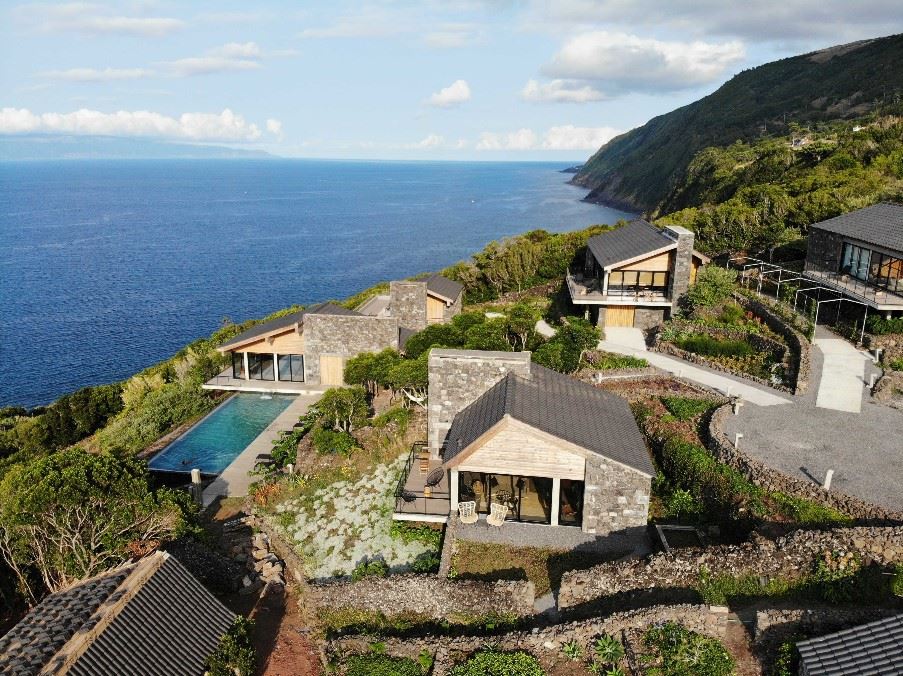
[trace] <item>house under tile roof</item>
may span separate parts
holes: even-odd
[[[818,223],[812,224],[810,228],[831,232],[872,244],[887,248],[897,252],[903,252],[903,205],[891,203],[880,203],[850,212]]]
[[[524,423],[650,476],[655,474],[644,438],[625,399],[532,362],[528,378],[510,372],[469,406],[456,415],[448,432],[443,459],[448,463],[507,415]]]
[[[240,345],[256,338],[261,338],[269,334],[281,331],[303,323],[304,315],[311,314],[342,315],[356,316],[360,313],[331,302],[327,302],[311,306],[303,310],[295,312],[260,323],[248,329],[220,346],[220,351],[235,345]]]
[[[608,268],[632,260],[655,254],[677,246],[676,240],[666,234],[664,230],[642,219],[635,219],[620,227],[596,235],[588,239],[587,247],[601,268]],[[694,250],[693,255],[707,263],[709,258]]]
[[[800,675],[805,676],[886,676],[903,674],[903,614],[894,616],[823,636],[799,642],[797,646],[800,654]]]
[[[438,274],[434,274],[426,279],[427,289],[428,293],[432,294],[450,302],[454,302],[464,289],[463,285],[458,282],[449,279]]]
[[[156,552],[139,561],[123,565],[50,595],[34,608],[0,640],[0,671],[13,676],[44,674],[70,674],[74,676],[202,676],[207,656],[213,653],[235,617],[169,553]]]

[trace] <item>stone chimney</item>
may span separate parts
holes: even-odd
[[[427,327],[427,285],[425,281],[390,281],[390,298],[388,308],[389,315],[398,319],[401,326],[417,332]]]
[[[673,269],[671,273],[669,294],[672,301],[672,312],[677,311],[679,298],[689,289],[692,270],[692,255],[695,237],[693,232],[683,227],[674,225],[669,225],[664,227],[664,232],[677,242]]]
[[[510,372],[523,376],[530,376],[531,352],[500,352],[435,348],[430,351],[429,363],[428,445],[432,455],[436,458],[455,416],[503,378]]]

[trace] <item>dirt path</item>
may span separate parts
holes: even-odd
[[[731,613],[728,617],[728,623],[724,642],[725,646],[734,659],[736,664],[735,672],[736,676],[761,676],[762,671],[758,661],[754,656],[752,651],[750,631],[744,621],[749,622],[755,615],[754,611],[743,613],[741,610],[741,614]]]

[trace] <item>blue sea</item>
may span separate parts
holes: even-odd
[[[613,222],[630,214],[580,201],[586,191],[566,184],[565,163],[364,162],[289,160],[88,160],[60,162],[0,162],[0,405],[41,405],[82,386],[117,381],[165,358],[189,342],[217,330],[226,316],[236,321],[260,317],[286,306],[347,297],[377,282],[441,268],[469,256],[492,240],[537,228],[560,231]]]

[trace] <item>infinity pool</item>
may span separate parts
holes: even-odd
[[[206,474],[220,474],[296,397],[289,395],[265,395],[249,393],[243,393],[232,396],[183,435],[167,446],[149,461],[150,470],[187,472],[196,467]]]

